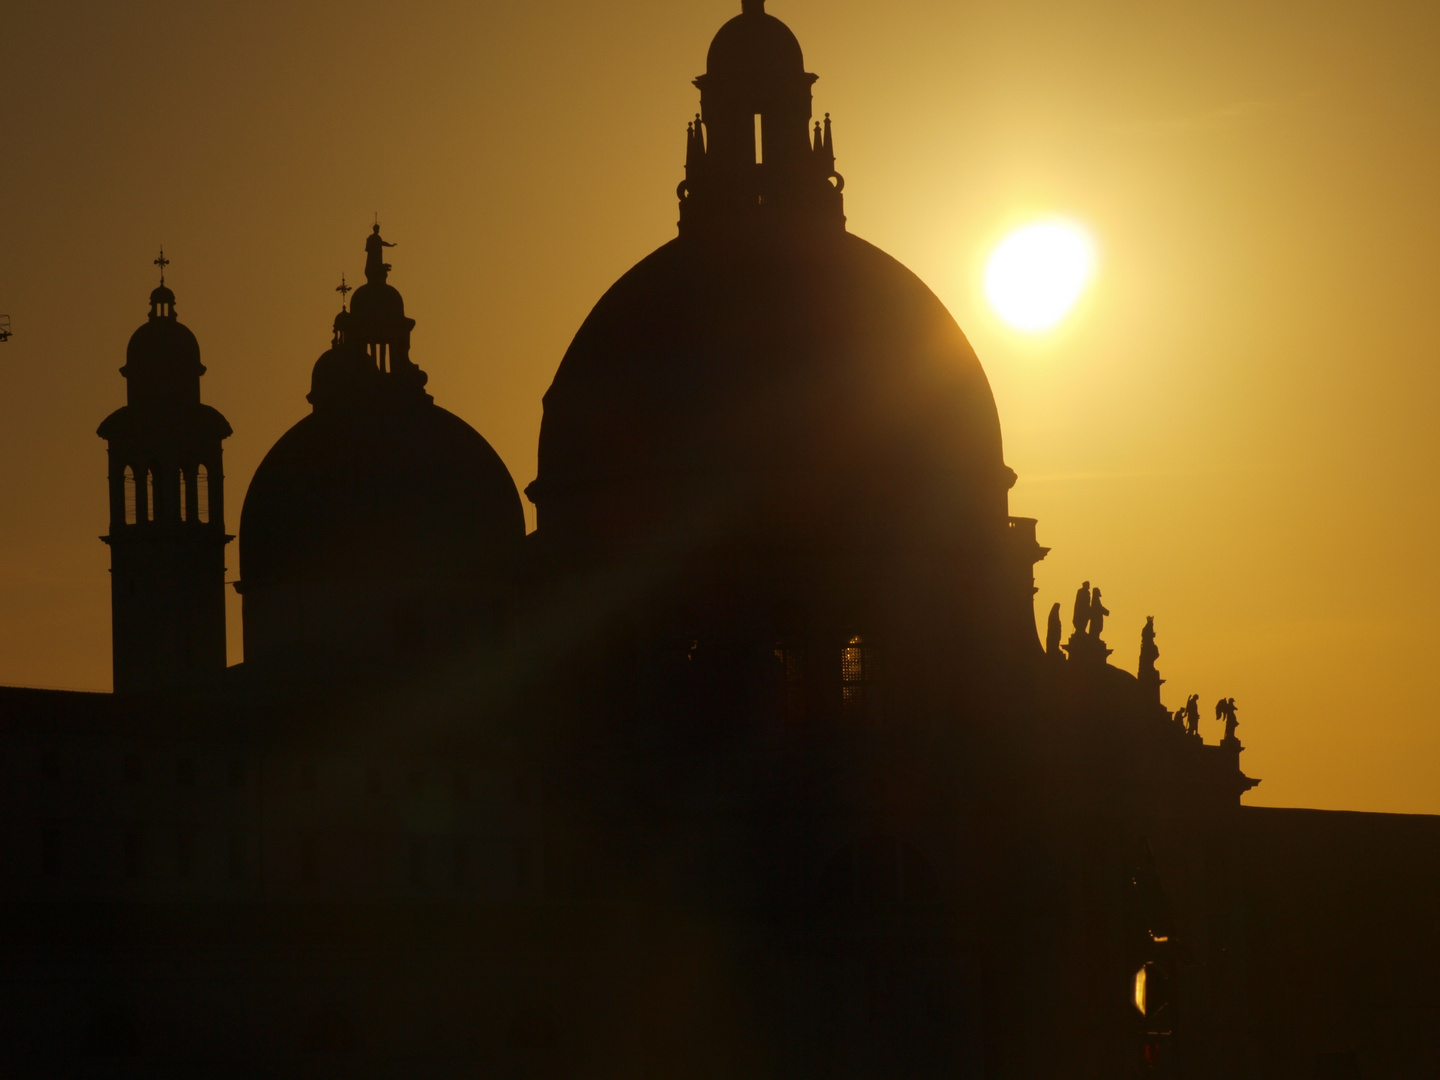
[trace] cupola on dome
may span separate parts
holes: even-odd
[[[781,20],[764,12],[764,0],[746,0],[742,13],[724,24],[712,41],[707,58],[707,75],[725,77],[803,76],[805,72],[802,49],[795,35]]]

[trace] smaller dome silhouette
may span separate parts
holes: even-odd
[[[334,341],[331,347],[318,358],[312,370],[311,390],[306,399],[316,408],[326,408],[374,392],[380,375],[373,361],[361,347],[348,341],[347,334],[351,324],[350,313],[342,309],[334,319]]]
[[[382,324],[390,320],[403,320],[405,316],[403,297],[395,287],[385,282],[365,284],[356,289],[350,305],[352,321],[358,326],[368,326],[372,324]]]
[[[172,318],[156,317],[141,325],[131,336],[126,353],[126,364],[121,373],[133,379],[137,373],[163,370],[181,374],[203,375],[198,342],[191,329]]]
[[[358,394],[334,408],[326,408],[325,390],[358,377],[350,367],[352,356],[342,347],[328,351],[316,364],[317,409],[287,432],[263,459],[246,494],[240,526],[240,576],[247,590],[284,582],[391,579],[474,580],[508,568],[524,535],[524,518],[517,489],[505,465],[486,440],[461,419],[428,401],[395,400],[389,393]]]
[[[743,12],[723,25],[712,41],[707,58],[707,75],[750,80],[805,75],[802,47],[792,31],[780,20],[765,13],[763,0],[745,0]]]

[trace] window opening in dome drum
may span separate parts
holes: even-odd
[[[131,466],[125,466],[123,481],[124,491],[124,522],[128,525],[134,525],[137,521],[137,483],[135,471]]]
[[[301,859],[300,872],[302,881],[308,883],[315,881],[318,862],[318,843],[314,837],[303,837],[301,844]]]
[[[187,830],[181,829],[176,836],[176,873],[179,878],[188,879],[192,876],[193,868],[193,834]]]
[[[452,850],[452,881],[455,886],[462,886],[468,884],[470,877],[470,859],[468,845],[464,837],[457,837],[453,839]]]
[[[393,599],[392,617],[394,640],[397,651],[403,654],[416,654],[424,650],[426,631],[426,623],[424,607],[419,598],[404,597]]]
[[[123,836],[123,875],[128,879],[137,879],[141,877],[143,872],[141,838],[139,832],[135,830],[129,830]]]
[[[47,877],[55,878],[61,876],[60,855],[61,840],[59,828],[54,827],[44,827],[41,834],[41,862],[42,874]]]
[[[241,834],[232,834],[229,841],[229,873],[232,881],[243,881],[246,875],[247,849],[245,837]]]
[[[196,520],[203,523],[208,523],[210,519],[208,471],[204,464],[200,464],[197,468],[195,474],[195,488],[196,492],[195,505]]]
[[[187,472],[183,468],[178,471],[177,481],[178,509],[179,520],[183,521],[189,521],[189,503],[187,485],[188,481]]]
[[[757,112],[753,116],[754,128],[754,160],[757,165],[763,164],[763,125],[762,114]]]
[[[155,468],[153,466],[144,474],[144,481],[143,490],[139,492],[139,503],[138,510],[143,511],[140,515],[144,521],[151,522],[156,520],[158,488]]]
[[[804,719],[806,710],[805,665],[803,648],[796,642],[783,638],[776,641],[771,651],[775,662],[775,675],[784,717],[787,721],[794,722]]]
[[[877,667],[874,647],[859,635],[850,638],[842,650],[841,665],[842,698],[846,714],[857,717],[867,716],[873,713]]]

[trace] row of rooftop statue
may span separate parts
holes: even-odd
[[[1062,659],[1066,653],[1071,660],[1103,662],[1109,652],[1101,638],[1105,618],[1111,612],[1103,605],[1100,588],[1093,588],[1087,580],[1077,591],[1072,612],[1073,633],[1063,654],[1061,644],[1063,629],[1060,603],[1054,603],[1048,615],[1046,654],[1055,659]],[[1149,616],[1141,633],[1139,678],[1152,684],[1158,697],[1159,676],[1155,666],[1159,651],[1155,643],[1154,616]],[[1171,714],[1174,723],[1188,736],[1200,739],[1199,725],[1200,719],[1199,694],[1191,694],[1183,707]],[[1225,722],[1225,733],[1220,745],[1239,746],[1236,730],[1238,726],[1237,708],[1234,697],[1220,698],[1215,707],[1215,720]]]
[[[1215,705],[1215,719],[1225,721],[1225,734],[1221,745],[1231,745],[1239,742],[1235,732],[1238,726],[1237,709],[1234,697],[1220,699]],[[1199,727],[1200,714],[1198,694],[1191,694],[1184,706],[1173,713],[1173,721],[1189,735],[1200,738]]]
[[[1084,638],[1099,647],[1105,617],[1111,613],[1103,606],[1100,588],[1092,588],[1087,580],[1077,591],[1074,603],[1072,622],[1074,629],[1069,650],[1073,654]],[[1048,617],[1046,652],[1053,656],[1060,656],[1062,629],[1061,604],[1057,602],[1052,607]]]

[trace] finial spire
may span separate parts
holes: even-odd
[[[340,285],[336,287],[336,291],[340,293],[342,298],[342,311],[346,310],[346,304],[348,293],[354,289],[348,285],[342,272],[342,279]]]
[[[165,257],[162,244],[158,258],[151,262],[160,268],[160,285],[163,287],[165,283],[165,268],[170,264],[170,260]]]

